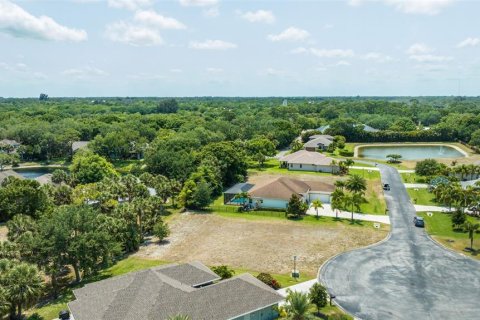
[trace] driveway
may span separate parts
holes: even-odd
[[[423,229],[414,227],[412,221],[415,214],[415,210],[398,173],[395,169],[384,165],[379,165],[383,183],[391,184],[391,191],[387,192],[385,197],[390,214],[391,234],[387,240],[373,246],[344,253],[328,261],[320,270],[319,276],[330,292],[336,296],[335,301],[345,310],[359,319],[456,319],[478,319],[480,312],[479,298],[480,294],[480,262],[471,259],[445,249],[431,240]]]
[[[323,209],[319,208],[318,212],[320,216],[337,217],[345,219],[351,219],[351,212],[343,211],[339,210],[336,212],[332,209],[330,204],[323,204]],[[354,212],[353,216],[354,220],[361,220],[366,221],[377,222],[386,224],[390,224],[390,220],[389,216],[385,215],[377,215],[358,213]],[[312,216],[316,216],[316,211],[314,207],[310,206],[311,207],[307,210],[307,214]]]

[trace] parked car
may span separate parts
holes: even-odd
[[[383,190],[388,191],[390,191],[390,185],[388,184],[384,184],[383,186]]]
[[[422,227],[422,229],[425,225],[424,220],[422,217],[416,216],[413,221],[414,221],[414,225],[417,227]]]

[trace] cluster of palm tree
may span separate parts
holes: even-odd
[[[367,184],[366,180],[362,177],[358,175],[352,175],[345,181],[341,180],[335,181],[335,189],[332,194],[331,201],[331,205],[332,209],[336,212],[336,216],[338,219],[338,210],[347,210],[351,212],[351,219],[353,222],[353,216],[354,210],[360,211],[360,205],[367,202],[365,198],[365,193],[367,188]]]
[[[450,211],[454,207],[463,212],[467,210],[474,215],[478,215],[478,206],[480,202],[480,186],[475,185],[464,188],[457,182],[451,182],[447,183],[441,183],[432,188],[431,190],[434,195],[436,200],[441,203],[449,207]]]
[[[456,166],[448,167],[443,168],[443,174],[447,176],[455,176],[461,181],[465,179],[470,180],[477,179],[480,175],[480,167],[479,165],[469,164],[464,164]]]

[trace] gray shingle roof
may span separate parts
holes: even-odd
[[[269,306],[274,305],[283,300],[281,295],[249,274],[245,274],[200,288],[195,288],[181,281],[197,282],[200,278],[219,279],[208,268],[200,263],[195,263],[157,267],[89,284],[80,289],[74,290],[76,300],[69,303],[69,307],[75,320],[162,320],[174,315],[180,314],[189,316],[194,320],[220,320],[231,319],[246,313]],[[186,271],[189,275],[181,274],[180,270]],[[179,277],[183,280],[173,278],[172,276]]]
[[[6,170],[4,171],[0,171],[0,184],[8,177],[12,176],[19,179],[25,179],[20,174],[12,170]]]
[[[312,139],[305,143],[304,146],[306,148],[317,148],[321,145],[327,147],[331,144],[333,143],[333,137],[332,137],[328,135],[317,135],[311,137]]]
[[[315,165],[330,166],[332,162],[333,158],[328,157],[318,152],[312,151],[302,150],[293,153],[285,156],[279,159],[281,162],[285,162],[295,164],[306,164]]]
[[[90,141],[76,141],[72,143],[72,151],[77,151],[75,150],[86,148],[88,146],[89,142]]]

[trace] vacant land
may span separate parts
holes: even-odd
[[[377,242],[386,236],[387,231],[365,227],[351,226],[345,223],[331,224],[326,225],[276,219],[252,219],[233,218],[211,214],[182,214],[169,223],[172,233],[167,244],[152,243],[142,248],[135,256],[137,257],[181,262],[186,261],[199,260],[208,265],[216,265],[225,264],[236,268],[281,274],[289,273],[292,268],[292,256],[297,255],[299,259],[299,268],[302,273],[315,276],[320,265],[329,258],[338,253]]]
[[[419,213],[425,220],[426,230],[432,237],[434,239],[447,247],[471,257],[478,259],[480,259],[480,232],[474,233],[474,246],[473,244],[474,251],[470,251],[470,240],[466,232],[452,230],[451,215],[447,213],[440,213],[435,212],[431,217],[425,213]],[[480,219],[468,216],[467,219],[473,223],[479,223]]]
[[[0,224],[0,242],[3,241],[7,240],[7,235],[8,231],[7,227],[3,224]]]

